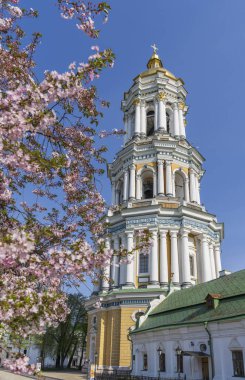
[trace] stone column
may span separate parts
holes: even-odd
[[[177,235],[177,231],[170,231],[171,241],[171,269],[172,281],[175,286],[179,286],[179,265],[178,248]]]
[[[110,286],[110,263],[109,261],[104,263],[103,271],[102,288],[103,291],[108,291],[108,290]],[[110,239],[107,237],[105,241],[105,246],[106,250],[109,250],[110,248]]]
[[[157,181],[156,174],[157,173],[153,172],[153,197],[156,197],[157,193]]]
[[[199,182],[198,175],[195,175],[195,180],[196,196],[196,200],[199,205],[200,203],[200,186]]]
[[[141,134],[142,136],[146,136],[146,117],[145,102],[142,101],[140,107],[141,105],[141,113],[140,117],[141,125]]]
[[[139,136],[141,131],[140,124],[140,98],[139,100],[138,98],[134,100],[135,110],[135,128],[134,135]]]
[[[119,273],[120,281],[120,286],[124,285],[126,281],[126,265],[125,260],[126,262],[126,257],[122,256],[124,257],[120,257]],[[122,242],[121,249],[126,249],[127,247],[126,237],[123,233],[123,235],[121,235],[121,240]]]
[[[189,180],[187,177],[184,181],[184,198],[186,202],[189,202],[190,201],[189,190]]]
[[[130,182],[129,195],[129,199],[131,200],[135,199],[135,165],[133,164],[131,165],[130,166]]]
[[[154,131],[157,131],[158,127],[158,102],[157,97],[154,102]]]
[[[130,287],[134,287],[134,254],[128,252],[127,257],[126,272],[126,286]],[[126,232],[127,238],[127,252],[132,251],[133,247],[133,232]]]
[[[124,118],[124,123],[126,135],[125,133],[124,138],[124,144],[126,144],[126,143],[129,139],[130,138],[129,135],[129,126],[128,119],[129,121],[128,115],[129,114],[125,113]]]
[[[119,238],[118,236],[114,238],[114,251],[115,251],[113,256],[112,263],[111,278],[112,276],[112,288],[118,287],[119,283],[119,258],[118,254],[119,248]]]
[[[214,248],[215,267],[216,271],[216,277],[219,278],[220,274],[218,273],[222,270],[221,259],[220,245],[221,244],[217,243]]]
[[[160,233],[160,285],[163,287],[167,287],[168,285],[168,261],[167,248],[167,244],[166,237],[167,231],[165,231],[161,230]]]
[[[136,200],[140,200],[141,198],[141,176],[137,174],[136,177]]]
[[[172,173],[172,194],[174,198],[176,195],[175,180],[175,173],[176,172]]]
[[[168,196],[172,196],[173,191],[172,188],[172,174],[171,163],[170,161],[166,161],[166,195]]]
[[[115,194],[115,204],[118,205],[119,205],[119,191],[120,190],[116,189]]]
[[[128,169],[124,169],[124,181],[123,186],[124,184],[123,189],[123,200],[125,203],[128,199]]]
[[[163,161],[158,161],[158,195],[164,195],[164,182]]]
[[[159,101],[158,106],[158,127],[159,131],[162,131],[166,132],[167,131],[166,120],[166,112],[165,99],[166,97],[164,93],[162,92],[160,92],[158,96]]]
[[[184,121],[184,117],[183,112],[185,105],[184,103],[179,103],[179,133],[181,138],[185,138],[186,137],[185,130]]]
[[[182,287],[187,287],[191,286],[190,266],[189,248],[188,239],[188,231],[184,229],[181,229],[181,247],[182,253],[181,251],[182,263],[182,268],[183,280]]]
[[[192,202],[196,202],[196,188],[195,173],[193,169],[191,167],[190,172],[190,201]]]
[[[174,127],[174,135],[175,137],[179,137],[180,133],[179,132],[179,118],[178,105],[179,104],[175,103],[173,105]]]
[[[111,187],[112,191],[111,189],[112,193],[112,205],[115,205],[116,201],[116,192],[115,185],[115,181],[114,180],[110,183],[112,183],[112,189]]]
[[[211,279],[210,262],[209,253],[209,249],[207,237],[204,233],[201,237],[201,254],[202,272],[202,281],[205,282],[210,281]]]
[[[151,231],[152,235],[152,248],[150,256],[150,284],[153,285],[159,285],[159,276],[158,269],[159,271],[158,258],[158,236],[157,231]]]
[[[210,263],[211,275],[212,279],[215,279],[216,277],[215,265],[214,254],[214,247],[212,241],[210,241],[209,243],[209,247]]]

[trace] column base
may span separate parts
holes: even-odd
[[[179,288],[180,289],[181,288],[180,283],[174,282],[172,283],[175,288]]]
[[[157,196],[163,196],[164,198],[165,194],[163,193],[158,193]]]
[[[168,134],[167,130],[166,130],[163,128],[158,128],[157,132],[165,134]]]
[[[122,287],[122,289],[135,288],[135,284],[131,282],[129,282],[125,283]]]
[[[137,199],[133,197],[131,197],[130,196],[129,201],[135,201]]]
[[[103,288],[103,286],[101,291],[104,292],[108,292],[109,291],[109,287],[107,288]]]
[[[170,195],[172,198],[173,194],[172,193],[168,193],[165,195],[169,197]]]
[[[160,288],[160,285],[158,281],[150,281],[150,282],[147,286],[147,288]]]
[[[192,283],[190,282],[184,282],[181,284],[181,288],[188,288],[192,286]]]
[[[182,140],[186,139],[186,136],[182,135],[178,137],[180,138],[178,139]]]

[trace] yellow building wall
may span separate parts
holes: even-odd
[[[188,176],[188,168],[180,165],[181,164],[172,163],[171,168],[172,166],[172,171],[176,170],[174,169],[178,169],[181,168]]]
[[[131,344],[127,337],[128,337],[129,328],[135,324],[131,317],[134,312],[140,310],[144,311],[146,307],[132,306],[134,307],[129,307],[104,310],[89,315],[88,320],[87,359],[90,355],[90,338],[89,333],[91,326],[91,322],[94,315],[98,316],[97,317],[96,349],[98,355],[97,364],[99,366],[112,366],[129,367],[131,364]]]

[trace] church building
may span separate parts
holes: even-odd
[[[167,298],[169,294],[178,292],[181,300],[181,293],[186,291],[191,287],[219,278],[221,267],[221,243],[224,235],[223,224],[218,222],[215,215],[207,212],[201,201],[200,184],[204,171],[203,166],[204,158],[199,151],[188,142],[186,117],[188,110],[186,99],[187,93],[182,79],[177,77],[165,68],[154,47],[154,51],[147,64],[147,69],[134,78],[132,86],[124,95],[121,106],[124,116],[125,134],[124,145],[112,163],[108,165],[108,174],[111,182],[112,196],[112,207],[108,213],[109,228],[106,243],[108,248],[115,249],[110,264],[101,269],[102,279],[87,302],[87,308],[89,316],[87,353],[89,361],[99,369],[130,369],[137,353],[132,353],[131,344],[132,337],[129,332],[136,322],[149,308]],[[149,230],[152,237],[151,251],[148,255],[136,251],[126,259],[118,254],[119,248],[124,247],[131,252],[136,242],[136,233],[141,230]]]

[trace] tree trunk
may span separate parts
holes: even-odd
[[[85,336],[82,343],[82,350],[80,359],[79,364],[79,365],[78,369],[81,370],[82,368],[82,362],[84,354],[84,350],[86,341],[86,336]]]
[[[67,368],[71,369],[69,368],[71,368],[71,364],[77,347],[77,340],[74,345],[74,348],[73,349],[67,365]]]
[[[58,352],[56,356],[56,362],[55,366],[56,368],[60,368],[60,363],[61,359],[60,352]]]

